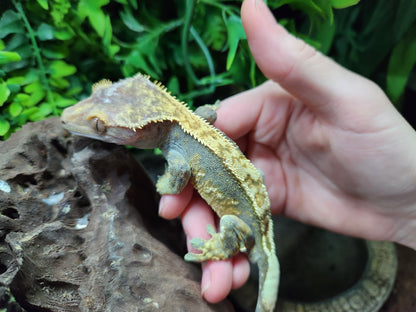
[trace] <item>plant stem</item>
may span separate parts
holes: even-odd
[[[192,66],[189,60],[188,46],[188,42],[191,25],[191,22],[193,17],[195,5],[196,0],[186,0],[185,9],[184,25],[183,26],[181,40],[181,45],[184,62],[185,69],[189,78],[197,85],[200,85],[200,82],[193,71]]]
[[[190,30],[191,35],[192,35],[202,51],[206,59],[210,74],[210,77],[213,78],[215,77],[215,68],[213,60],[208,48],[207,47],[200,36],[199,35],[194,28],[195,27],[191,27]],[[212,93],[213,92],[215,88],[213,87],[215,86],[211,85],[212,89]],[[199,83],[201,84],[201,82],[199,79]]]
[[[12,0],[12,2],[19,14],[28,32],[28,35],[32,45],[34,52],[35,57],[40,71],[40,79],[42,84],[46,91],[47,96],[47,100],[52,106],[54,114],[57,114],[56,106],[54,103],[52,92],[49,85],[47,76],[46,72],[41,55],[41,53],[36,40],[34,31],[29,22],[26,16],[22,7],[21,3],[16,3],[16,1]]]

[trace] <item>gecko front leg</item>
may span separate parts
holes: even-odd
[[[254,239],[250,227],[242,220],[236,216],[232,215],[224,215],[220,221],[220,229],[218,234],[211,225],[207,225],[207,231],[212,237],[207,241],[200,238],[195,238],[190,241],[191,245],[196,249],[203,252],[198,254],[192,253],[188,253],[184,256],[186,261],[201,262],[209,260],[223,260],[233,256],[240,252],[248,252],[254,244]]]
[[[212,125],[216,121],[217,117],[217,115],[216,111],[219,107],[222,101],[218,100],[213,104],[206,104],[199,107],[195,110],[195,113],[206,120],[208,123]]]
[[[156,186],[157,192],[160,194],[179,194],[184,188],[187,184],[191,176],[191,172],[189,164],[183,155],[179,151],[171,149],[164,154],[168,164],[163,175],[159,177]]]

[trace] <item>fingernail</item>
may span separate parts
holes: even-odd
[[[164,211],[164,201],[165,201],[163,196],[162,196],[159,202],[158,212],[159,216],[162,216]]]
[[[261,5],[262,2],[264,2],[264,0],[254,0],[254,5],[256,10],[259,10],[259,8]],[[260,6],[259,5],[260,2]]]
[[[201,284],[201,293],[202,297],[204,297],[204,293],[208,290],[211,284],[210,272],[211,271],[207,268],[203,270],[203,274]]]
[[[255,4],[254,5],[256,10],[259,11],[263,10],[263,18],[267,19],[269,23],[275,24],[276,22],[276,20],[270,9],[264,1],[265,0],[254,0],[255,2]]]

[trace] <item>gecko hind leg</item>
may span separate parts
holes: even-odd
[[[190,241],[191,245],[196,249],[202,252],[197,254],[193,253],[188,253],[184,256],[186,261],[201,262],[209,260],[223,260],[233,256],[240,252],[246,252],[250,250],[254,242],[250,227],[242,220],[236,216],[232,215],[224,215],[220,221],[220,229],[218,234],[211,225],[207,225],[207,232],[213,237],[206,241],[200,238],[195,238]]]

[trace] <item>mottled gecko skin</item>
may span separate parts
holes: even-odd
[[[153,83],[145,76],[139,74],[134,77],[122,80],[113,84],[105,79],[94,86],[92,95],[74,106],[65,109],[61,118],[64,128],[75,134],[118,144],[129,145],[140,148],[160,148],[168,163],[166,171],[159,179],[156,186],[160,194],[179,194],[189,181],[220,218],[220,228],[218,234],[211,226],[206,229],[212,237],[209,241],[194,238],[191,242],[194,247],[202,252],[198,254],[188,253],[185,257],[186,261],[201,261],[226,259],[240,252],[246,252],[249,256],[250,261],[257,263],[259,270],[259,291],[256,312],[273,311],[277,296],[280,272],[273,239],[273,226],[270,214],[270,203],[261,173],[252,164],[241,152],[237,146],[220,131],[208,123],[215,121],[215,113],[206,108],[198,111],[202,117],[192,112],[182,103],[168,93],[162,85]]]

